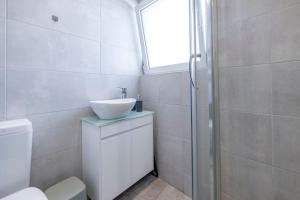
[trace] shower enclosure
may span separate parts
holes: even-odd
[[[145,108],[155,110],[159,126],[156,130],[157,145],[156,150],[156,158],[158,165],[158,171],[161,177],[181,191],[193,197],[194,200],[218,200],[220,192],[219,148],[218,95],[217,70],[213,55],[213,36],[214,20],[212,12],[215,8],[211,0],[144,0],[136,7],[139,34],[141,41],[141,45],[145,76],[142,77],[142,90],[148,104]],[[183,115],[189,112],[180,113],[185,109],[191,112],[191,120],[186,117],[182,119]],[[190,145],[192,154],[185,153]],[[155,90],[164,91],[159,95],[155,94]],[[185,94],[190,97],[183,101]],[[185,129],[181,127],[191,127],[191,129]],[[192,170],[191,167],[190,156],[192,161]],[[183,143],[188,145],[181,147]],[[162,100],[156,96],[163,97]],[[179,157],[185,155],[184,159]]]
[[[186,29],[178,23],[188,14],[179,15],[180,9],[170,18],[171,3],[162,9],[162,16],[169,16],[171,21],[175,18],[171,27],[169,23],[154,30],[154,35],[162,28],[175,28],[166,35],[166,40],[171,40],[166,46],[172,46],[171,50],[161,52],[155,51],[162,58],[166,57],[189,60],[189,72],[185,79],[190,79],[192,143],[193,189],[192,194],[194,200],[223,200],[227,199],[242,200],[287,200],[300,199],[299,185],[300,181],[300,91],[299,87],[300,83],[300,21],[300,1],[268,0],[264,1],[230,0],[189,0],[189,19],[186,23],[190,24],[190,37],[183,37],[190,39],[190,55],[186,55],[186,50],[179,55],[172,53],[182,49],[176,46],[182,39],[172,40],[172,36]],[[171,124],[167,127],[172,134],[162,146],[172,147],[178,157],[182,154],[178,146],[183,142],[173,138],[174,133],[180,135],[179,130],[182,124],[182,119],[179,95],[176,91],[181,91],[180,74],[175,75],[164,75],[147,77],[147,81],[153,84],[148,88],[162,87],[162,96],[172,91],[167,100],[179,99],[172,102],[180,114],[176,114],[171,108],[166,111],[170,115],[160,116],[158,120],[168,118],[162,122]],[[167,149],[159,149],[169,160],[160,170],[167,180],[176,186],[176,180],[179,189],[183,192],[181,179],[185,176],[179,176],[182,170],[177,170],[175,165],[180,165],[180,159],[176,157]],[[160,51],[163,40],[159,40],[158,45]],[[163,135],[166,130],[159,131],[158,135]],[[157,100],[152,103],[155,109]],[[160,18],[152,23],[156,25]],[[156,2],[165,2],[168,0],[160,0]],[[156,99],[154,94],[150,99]],[[172,143],[172,138],[178,143]],[[165,104],[158,108],[163,109]],[[165,175],[166,170],[169,176]]]
[[[212,0],[190,0],[190,53],[189,68],[191,87],[191,119],[192,157],[192,174],[193,188],[192,196],[194,200],[220,200],[220,154],[218,106],[218,82],[217,66],[213,54],[214,47],[213,39],[214,19],[212,14],[214,7]]]
[[[300,109],[300,80],[300,22],[300,1],[249,1],[239,0],[229,1],[191,0],[191,58],[190,69],[193,82],[191,91],[192,95],[193,157],[193,199],[198,200],[288,200],[300,199],[299,185],[300,181]],[[217,42],[216,49],[214,42]],[[216,29],[216,20],[218,25]]]

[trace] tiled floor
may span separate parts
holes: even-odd
[[[191,198],[187,196],[170,185],[162,180],[151,175],[147,175],[147,176],[130,188],[114,200],[191,200]]]

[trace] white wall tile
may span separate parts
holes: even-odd
[[[0,120],[2,119],[4,106],[8,107],[8,119],[23,118],[29,118],[33,123],[34,134],[33,145],[33,157],[31,179],[31,185],[43,189],[63,179],[73,175],[81,177],[81,138],[80,117],[93,114],[87,101],[92,100],[119,98],[122,92],[116,87],[127,87],[129,97],[136,97],[138,92],[139,75],[141,74],[134,38],[134,27],[130,26],[136,22],[132,20],[133,8],[124,2],[117,0],[103,2],[104,17],[101,22],[101,9],[99,0],[57,0],[49,1],[27,0],[22,1],[14,0],[8,1],[7,42],[7,105],[4,104],[3,66],[4,60],[4,22],[2,18],[4,6],[4,0],[0,0]],[[109,44],[107,48],[103,48],[101,64],[100,25],[104,28],[101,42]],[[60,20],[55,24],[51,19],[52,14],[58,16]],[[114,26],[109,26],[109,20],[114,20]],[[116,26],[120,27],[115,31]],[[101,74],[101,65],[103,70]]]
[[[81,147],[78,146],[73,148],[58,152],[42,158],[32,160],[31,177],[31,181],[30,185],[41,188],[43,190],[49,187],[62,180],[71,176],[76,176],[81,177]]]
[[[87,106],[88,104],[86,95],[85,78],[82,74],[72,73],[47,72],[43,71],[30,71],[12,70],[8,70],[7,75],[7,107],[8,117],[12,117],[18,115],[32,114],[39,113],[63,110]]]
[[[57,128],[49,129],[42,129],[39,133],[39,135],[33,138],[32,157],[34,159],[42,158],[47,156],[52,153],[52,154],[75,146],[79,144],[80,143],[81,135],[81,129],[73,126],[68,126],[67,123],[64,127],[58,126]],[[77,122],[80,124],[80,121]]]
[[[298,86],[300,83],[300,62],[289,62],[287,63],[278,63],[272,65],[272,113],[276,115],[293,116],[300,117],[299,101],[300,99],[300,89]]]
[[[299,199],[300,197],[300,176],[298,173],[294,173],[289,171],[282,170],[278,168],[273,168],[273,173],[275,197],[277,197],[274,199]]]
[[[300,2],[299,0],[273,0],[272,2],[271,9],[272,7],[272,11],[276,11],[284,9],[288,7],[290,7],[294,5],[299,4]]]
[[[165,163],[161,162],[163,163],[157,163],[157,165],[159,173],[159,177],[173,186],[177,189],[183,192],[184,190],[184,174],[180,168],[176,168],[176,166],[172,165],[167,164],[169,163]]]
[[[140,89],[142,97],[144,101],[144,108],[155,112],[154,123],[154,141],[155,153],[158,164],[158,170],[160,177],[186,194],[191,195],[191,168],[190,137],[191,129],[190,125],[191,119],[190,113],[189,84],[189,77],[187,72],[181,72],[179,73],[149,75],[142,75],[140,82]]]
[[[221,176],[222,182],[222,191],[231,196],[235,199],[244,199],[251,200],[249,199],[264,200],[273,200],[274,196],[272,182],[273,184],[272,171],[272,167],[268,165],[261,164],[261,163],[239,157],[233,156],[227,153],[222,152]]]
[[[277,167],[288,170],[300,173],[300,161],[299,156],[300,152],[299,139],[300,137],[299,133],[300,123],[300,119],[296,118],[285,117],[277,116],[273,116],[273,144],[274,148],[273,157],[273,164]]]
[[[269,51],[270,45],[270,38],[269,34],[270,26],[270,16],[267,14],[263,15],[236,23],[227,29],[220,33],[219,38],[219,66],[235,66],[252,65],[269,63],[270,59],[270,55]]]
[[[272,13],[271,18],[272,18],[271,25],[271,31],[270,35],[271,39],[271,46],[270,51],[271,57],[271,61],[274,62],[290,60],[300,60],[300,20],[299,22],[300,14],[299,10],[300,8],[300,4],[297,4],[281,11]]]
[[[234,154],[238,155],[254,160],[263,162],[272,165],[272,125],[271,116],[258,115],[222,110],[221,115],[220,132],[222,140],[222,147],[227,151]]]
[[[103,0],[101,10],[101,73],[108,74],[130,74],[137,75],[141,74],[141,67],[139,63],[140,58],[137,51],[138,47],[138,43],[136,29],[136,24],[134,16],[134,11],[132,7],[125,1],[111,0]]]
[[[188,175],[185,174],[184,177],[184,187],[183,192],[190,197],[192,197],[192,176]]]
[[[15,0],[8,0],[8,18],[17,20],[48,28],[61,31],[63,32],[70,33],[84,37],[99,41],[100,39],[100,1],[96,1],[92,0],[91,1],[71,0],[54,0],[50,1],[28,0],[21,1]],[[59,21],[55,23],[51,20],[52,15],[59,16]],[[34,5],[34,9],[32,9]]]
[[[127,88],[127,93],[128,97],[131,97],[136,98],[136,97],[138,93],[138,87],[139,77],[137,76],[129,76],[107,75],[97,75],[93,74],[87,76],[86,86],[87,94],[89,100],[100,100],[109,99],[120,98],[121,96],[121,91],[118,87],[123,87]]]
[[[82,117],[88,116],[92,114],[91,110],[88,107],[83,109],[77,109],[59,112],[49,113],[27,116],[28,119],[32,122],[33,126],[34,133],[33,142],[33,156],[32,154],[33,159],[39,159],[55,153],[81,145],[81,124],[80,122]]]
[[[59,42],[57,36],[60,35],[56,32],[43,29],[22,23],[16,22],[8,19],[7,24],[7,63],[8,67],[32,68],[49,69],[55,69],[55,56],[54,58],[55,49],[58,49]]]
[[[26,116],[32,122],[34,131],[32,155],[32,159],[40,159],[52,154],[81,145],[81,124],[80,122],[81,118],[93,114],[89,108],[82,109],[77,109],[58,112]]]
[[[179,169],[183,169],[184,164],[184,160],[183,158],[184,154],[183,147],[183,141],[177,138],[172,137],[164,135],[160,135],[158,136],[157,145],[157,152],[158,150],[157,162],[166,164],[169,166],[173,166]]]
[[[57,38],[59,39],[57,47],[54,52],[55,60],[55,69],[58,71],[68,71],[79,72],[100,73],[100,43],[75,37],[65,34],[60,34]]]
[[[127,89],[127,93],[128,97],[135,98],[137,98],[137,96],[139,93],[139,89],[140,77],[138,76],[128,76],[124,75],[126,76],[121,76],[121,84],[120,82],[121,87],[126,87]],[[119,91],[120,93],[120,90]]]
[[[8,68],[29,69],[41,69],[63,71],[86,72],[100,72],[100,47],[99,43],[83,39],[66,34],[53,31],[26,24],[8,20],[7,52],[7,64]]]
[[[299,106],[299,63],[295,61],[300,59],[300,27],[299,16],[300,18],[300,0],[256,0],[252,1],[242,0],[220,0],[218,4],[218,39],[219,53],[218,57],[220,66],[229,68],[220,70],[220,106],[227,109],[221,116],[222,158],[221,168],[223,200],[254,199],[258,200],[289,199],[299,199],[299,177],[297,173],[300,169],[298,136],[300,111]]]
[[[133,75],[140,75],[142,69],[138,62],[138,58],[137,54],[133,51],[115,46],[111,45],[101,44],[101,73],[106,74]]]
[[[182,101],[183,105],[191,105],[190,90],[190,76],[189,72],[183,72],[182,75],[182,81],[181,85],[182,89]]]
[[[246,0],[223,0],[218,2],[217,7],[218,5],[218,14],[219,12],[218,21],[220,26],[220,30],[226,29],[231,25],[236,22],[248,19],[268,12],[271,11],[271,7],[274,2],[273,0],[254,0],[250,1]]]
[[[220,102],[221,108],[225,108],[230,109],[253,113],[259,113],[270,114],[272,109],[272,81],[271,70],[269,65],[257,65],[259,66],[236,67],[224,68],[220,70]]]
[[[155,75],[144,75],[141,77],[140,88],[140,92],[142,96],[142,98],[146,101],[154,103],[152,102],[154,102],[158,104],[159,100],[159,92],[160,80],[159,76]]]
[[[189,83],[190,83],[189,75],[187,72],[179,73],[175,73],[155,75],[146,75],[142,76],[141,81],[140,87],[143,98],[148,101],[154,102],[158,102],[163,104],[178,105],[190,105],[190,87]]]
[[[183,105],[184,98],[185,98],[183,94],[183,86],[182,88],[183,82],[183,78],[182,73],[171,73],[169,74],[160,75],[159,77],[160,81],[159,92],[159,102],[163,104],[179,105]]]
[[[101,11],[105,10],[109,11],[113,15],[116,17],[123,18],[127,16],[128,16],[128,10],[132,9],[132,8],[129,3],[125,1],[127,0],[122,1],[118,0],[102,0],[101,5]]]
[[[185,132],[186,131],[185,126],[186,121],[185,120],[185,108],[182,106],[163,104],[159,104],[159,109],[157,114],[158,120],[158,130],[160,134],[162,134],[171,136],[176,137],[181,139],[184,138]]]
[[[35,137],[40,136],[42,131],[45,129],[53,129],[58,128],[58,127],[63,129],[66,127],[71,126],[79,128],[81,127],[80,120],[81,117],[87,116],[93,113],[91,109],[92,108],[77,108],[79,109],[75,109],[57,112],[45,113],[40,114],[28,115],[27,118],[32,122],[34,133],[33,131],[33,136]]]
[[[118,14],[107,9],[102,9],[101,18],[101,42],[105,44],[107,44],[119,46],[127,49],[133,51],[135,51],[137,46],[137,39],[134,26],[136,23],[135,24],[135,20],[133,17],[133,10],[131,9],[126,9],[128,10],[125,16],[121,18]]]
[[[184,140],[183,143],[183,156],[184,162],[183,160],[184,164],[184,172],[187,176],[188,177],[192,176],[192,149],[191,142],[193,141],[189,140]]]

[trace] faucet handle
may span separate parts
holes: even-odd
[[[121,87],[116,87],[122,90],[122,92],[126,92],[127,90],[127,88]]]
[[[120,90],[121,88],[122,93],[121,91],[122,95],[122,99],[128,98],[127,97],[127,88],[122,87],[118,87]]]

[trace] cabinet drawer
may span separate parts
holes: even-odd
[[[106,126],[102,127],[101,128],[101,139],[102,139],[124,132],[144,125],[153,123],[153,116],[151,115],[152,116],[147,116],[139,118],[129,120],[121,121],[121,122]]]

